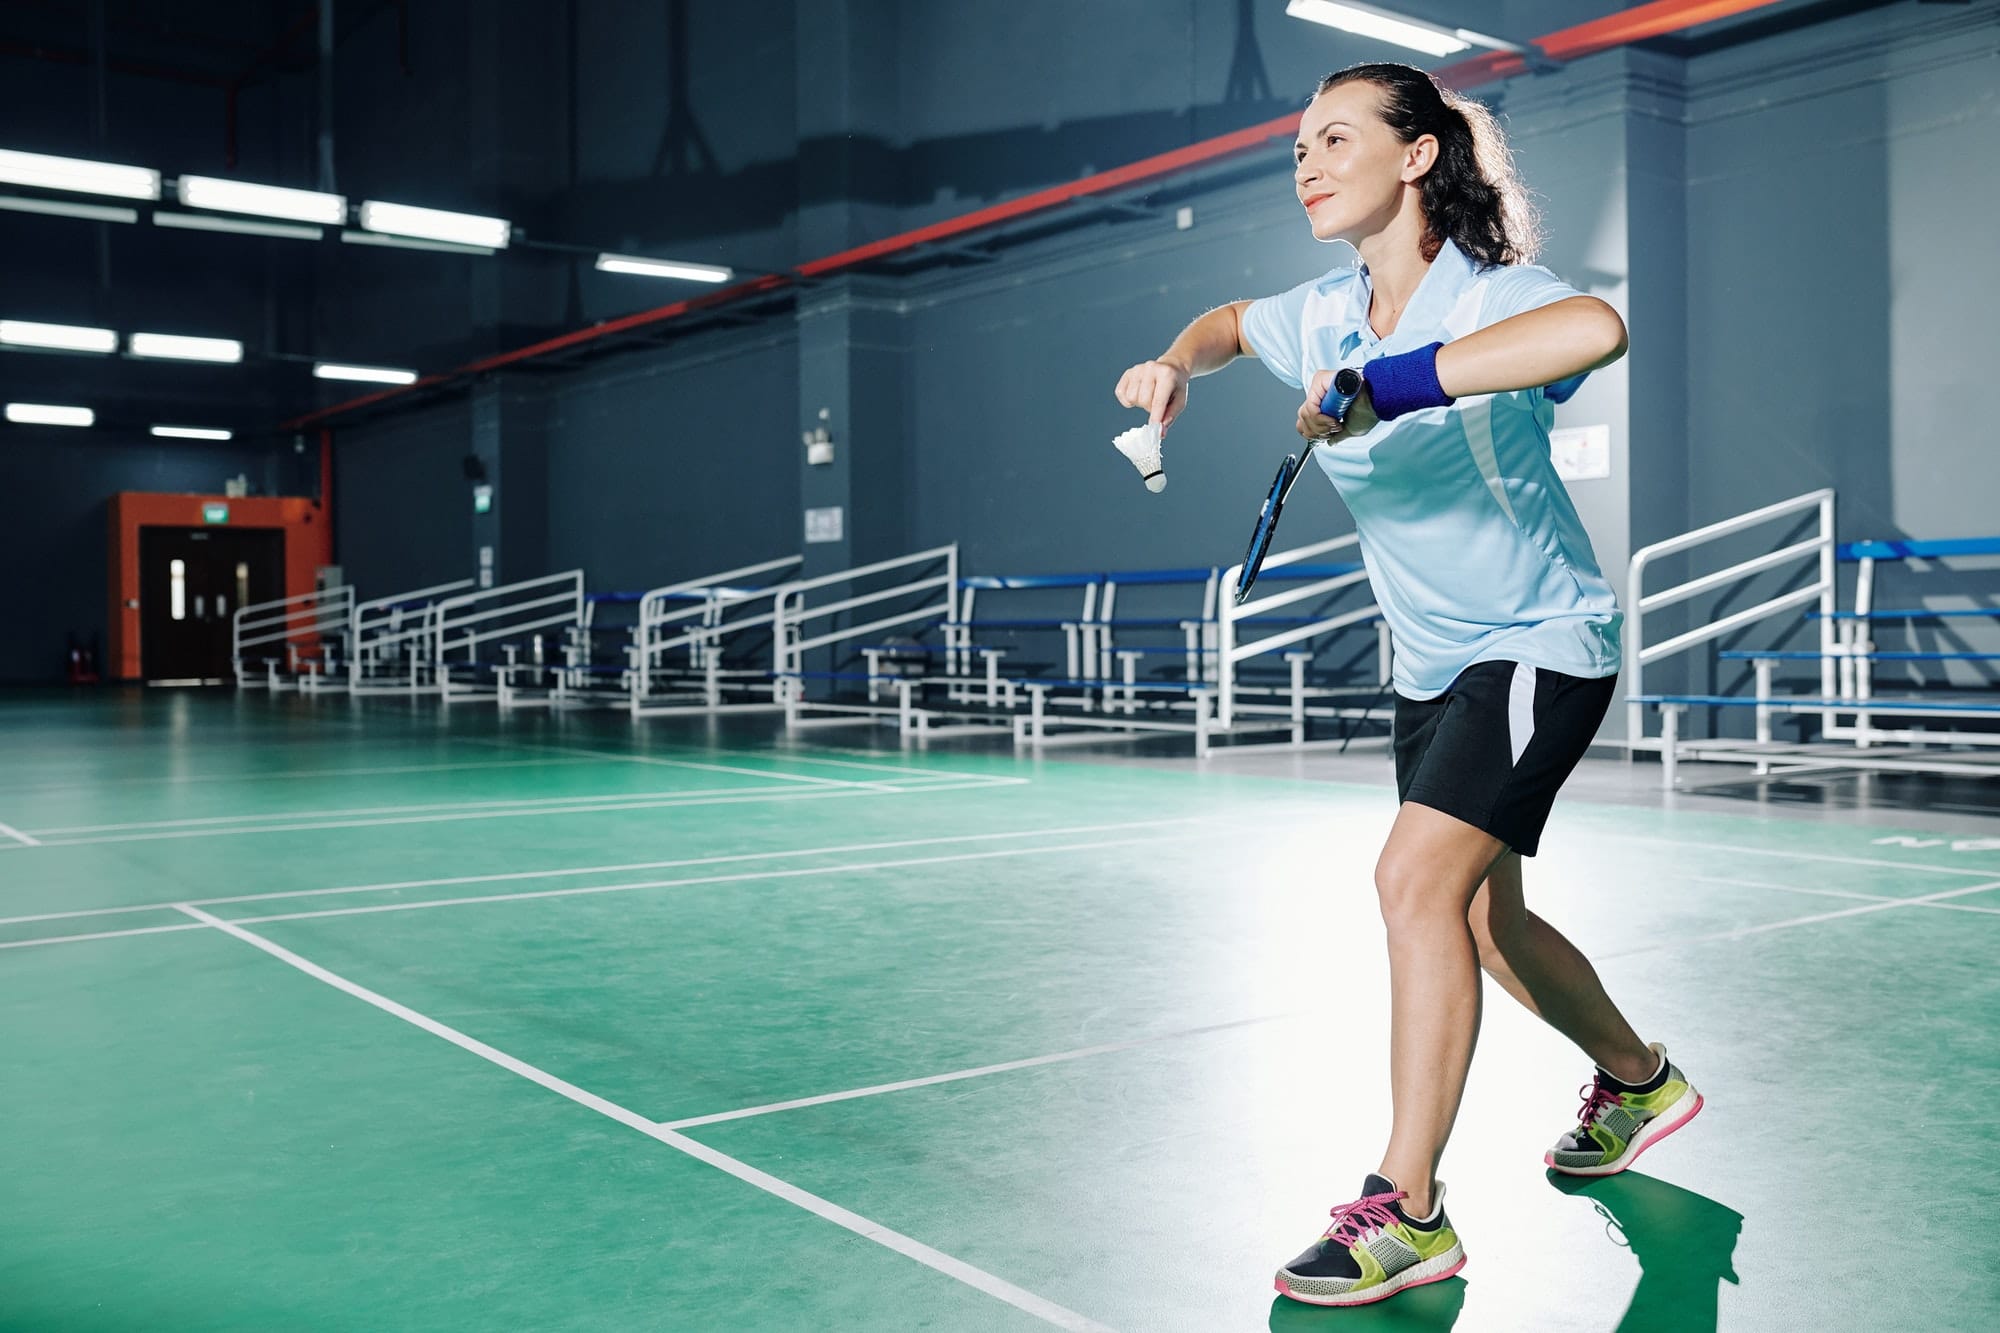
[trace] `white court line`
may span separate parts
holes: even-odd
[[[578,755],[623,762],[629,762],[793,781],[802,783],[851,787],[889,787],[889,784],[862,783],[851,780],[779,772],[621,752],[596,751],[573,746],[561,746],[521,742],[475,740],[476,743],[528,751]]]
[[[246,923],[306,920],[593,895],[641,890],[803,878],[818,875],[871,871],[1181,841],[1210,834],[1206,832],[1166,835],[928,857],[830,865],[792,869],[640,881],[619,884],[583,886],[509,894],[486,895],[276,914],[246,916],[236,919]],[[167,933],[180,927],[135,928],[73,936],[59,936],[0,942],[0,950],[35,947],[144,934]],[[176,911],[189,904],[184,901],[168,905]]]
[[[1684,852],[1705,850],[1813,861],[1877,867],[1923,873],[1984,877],[1994,874],[1993,868],[1975,869],[1936,866],[1907,862],[1716,843],[1694,842],[1640,835],[1623,835],[1593,829],[1581,831],[1587,836],[1621,844],[1645,844],[1672,848]]]
[[[0,926],[175,909],[181,902],[209,906],[434,887],[620,873],[863,852],[1034,837],[1051,837],[1222,822],[1218,815],[959,835],[708,856],[588,867],[495,873],[201,898],[6,917],[0,917]]]
[[[0,823],[0,835],[17,840],[20,845],[33,846],[43,845],[38,840],[4,823]]]
[[[1084,1316],[680,1134],[661,1127],[630,1110],[557,1077],[343,977],[267,939],[191,906],[178,909],[205,925],[227,933],[311,977],[514,1074],[860,1236],[1059,1327],[1084,1333],[1111,1333],[1111,1329]]]
[[[325,777],[370,776],[430,772],[454,772],[485,769],[582,764],[587,761],[581,758],[554,757],[545,759],[482,761],[453,764],[406,765],[215,774],[156,777],[101,778],[87,782],[50,785],[0,786],[0,795],[27,793],[37,794],[76,791],[94,791],[112,785],[168,785],[177,787],[189,783],[222,782],[258,782]]]
[[[662,1129],[678,1130],[913,1089],[1126,1051],[1156,1044],[1278,1021],[1291,1015],[1269,1015],[1177,1031],[1124,1042],[1101,1045],[915,1079],[668,1122],[659,1122]]]
[[[1836,911],[1651,944],[1597,955],[1607,960],[1701,943],[1731,940],[1866,914],[1934,903],[1942,900],[2000,888],[2000,879],[1989,882],[1911,898],[1892,899]]]
[[[556,797],[518,798],[364,807],[295,810],[80,826],[38,828],[34,832],[44,838],[72,834],[206,826],[286,820],[307,821],[385,814],[407,814],[588,804],[598,802],[659,799],[742,794],[793,790],[777,787],[740,786],[724,788],[671,789],[656,791],[612,792]]]
[[[988,784],[977,783],[909,789],[883,788],[861,784],[834,789],[779,789],[761,793],[693,799],[635,801],[608,799],[601,805],[493,811],[479,811],[423,816],[246,827],[183,829],[66,840],[40,844],[44,848],[83,846],[183,838],[384,827],[397,825],[494,819],[506,819],[763,802],[788,803],[821,799],[899,794],[919,795],[934,792],[983,788]],[[22,844],[0,843],[0,852],[21,850]]]
[[[1930,910],[1953,911],[2000,915],[2000,908],[1990,908],[1947,902],[1904,899],[1891,895],[1863,893],[1851,891],[1810,888],[1753,880],[1708,876],[1691,876],[1690,882],[1759,888],[1796,894],[1837,898],[1857,901],[1889,903],[1906,902]]]

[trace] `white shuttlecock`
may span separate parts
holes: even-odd
[[[1131,461],[1140,474],[1148,491],[1156,493],[1162,491],[1166,484],[1161,453],[1161,427],[1155,423],[1148,423],[1123,432],[1113,442],[1116,449]]]

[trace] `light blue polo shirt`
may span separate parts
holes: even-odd
[[[1567,400],[1581,383],[1580,376],[1541,388],[1461,398],[1451,406],[1414,412],[1374,427],[1365,438],[1321,445],[1313,451],[1353,515],[1370,583],[1394,638],[1394,688],[1410,699],[1436,698],[1465,668],[1482,661],[1509,660],[1591,679],[1618,673],[1622,616],[1567,491],[1554,469],[1548,439],[1555,404]],[[1366,265],[1339,268],[1277,296],[1254,301],[1242,318],[1245,341],[1276,376],[1299,389],[1319,370],[1343,368],[1455,338],[1578,293],[1543,267],[1479,267],[1446,240],[1390,337],[1378,340],[1367,321],[1372,290]]]

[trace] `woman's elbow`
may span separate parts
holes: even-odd
[[[1589,342],[1598,355],[1595,364],[1601,366],[1615,362],[1625,355],[1629,346],[1628,331],[1622,318],[1613,307],[1598,298],[1586,297],[1590,310],[1590,329]]]

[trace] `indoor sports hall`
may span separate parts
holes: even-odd
[[[0,1331],[115,1330],[1447,1330],[1986,1330],[2000,1325],[2000,474],[1986,401],[2000,260],[1984,238],[2000,196],[2000,0],[1014,0],[0,0],[0,1067]]]

